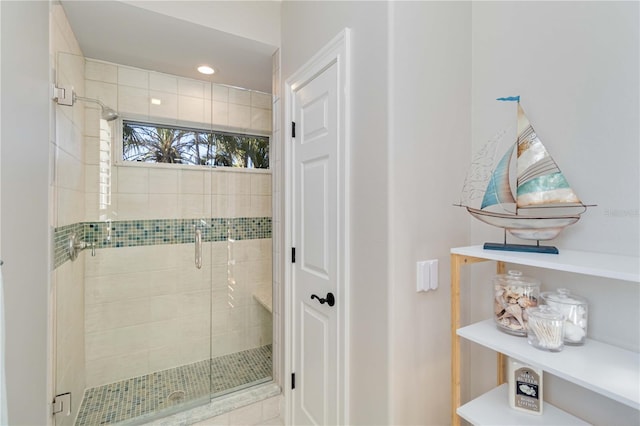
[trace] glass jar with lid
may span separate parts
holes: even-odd
[[[547,305],[541,305],[527,310],[528,318],[528,324],[527,337],[529,344],[539,349],[555,352],[562,351],[563,345],[564,316]]]
[[[493,280],[494,286],[494,319],[498,328],[507,333],[519,336],[527,336],[526,330],[528,315],[525,309],[538,306],[538,300],[540,288],[540,281],[531,277],[524,276],[521,271],[514,270],[510,270],[505,274],[500,274],[495,276]]]
[[[559,288],[555,291],[542,292],[541,297],[541,302],[551,307],[556,311],[562,314],[565,320],[564,329],[564,343],[570,345],[584,345],[587,333],[588,307],[588,303],[585,298],[573,294],[567,289],[563,288]]]

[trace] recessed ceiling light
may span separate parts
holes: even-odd
[[[197,68],[198,71],[203,74],[210,75],[215,73],[215,70],[209,66],[205,65],[202,65]]]
[[[151,98],[151,104],[156,105],[161,105],[161,99],[155,98]]]

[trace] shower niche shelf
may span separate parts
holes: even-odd
[[[272,302],[272,288],[269,286],[264,286],[257,289],[253,294],[254,299],[270,313],[273,313]]]
[[[547,373],[588,389],[605,397],[640,411],[640,354],[588,338],[584,346],[564,348],[563,352],[553,353],[538,350],[530,346],[525,339],[515,338],[498,330],[491,318],[461,328],[460,273],[462,266],[488,261],[496,261],[498,273],[504,273],[506,263],[529,266],[624,281],[637,286],[640,282],[640,260],[636,257],[567,250],[563,250],[558,255],[493,251],[484,249],[480,246],[451,248],[451,322],[452,344],[452,425],[460,425],[460,416],[475,425],[524,424],[546,425],[563,424],[589,424],[546,402],[543,416],[523,415],[510,408],[507,401],[504,371],[504,357],[509,356],[540,368]],[[497,387],[475,399],[461,406],[461,364],[460,337],[497,352]],[[602,291],[612,291],[610,285]],[[591,367],[598,365],[597,370]]]

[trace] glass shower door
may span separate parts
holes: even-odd
[[[189,156],[199,129],[210,128],[205,111],[209,91],[206,83],[84,58],[76,55],[59,54],[57,70],[58,84],[73,87],[79,98],[72,106],[56,105],[56,165],[55,264],[54,281],[56,296],[56,393],[72,392],[71,416],[55,416],[56,424],[84,425],[142,422],[208,402],[210,393],[211,309],[211,169],[203,165],[157,162],[162,153]],[[177,106],[185,91],[190,92],[189,101],[202,106],[199,117],[179,117]],[[68,245],[73,234],[83,249],[73,261],[69,255]],[[118,111],[119,117],[111,122],[104,119],[102,113],[105,105]],[[186,131],[181,122],[190,124],[196,130]]]
[[[212,89],[212,132],[213,154],[211,181],[212,225],[215,230],[212,245],[212,269],[211,382],[212,398],[269,381],[272,377],[272,315],[271,172],[269,168],[269,148],[271,95],[263,93],[213,84]]]
[[[212,245],[213,278],[212,287],[212,325],[211,329],[212,357],[212,398],[268,381],[272,379],[272,309],[271,248],[270,228],[271,218],[267,216],[252,216],[248,208],[250,197],[249,192],[253,174],[244,170],[236,170],[219,167],[214,170],[212,176],[214,222],[222,231]],[[270,179],[269,173],[260,173],[260,179]],[[242,193],[244,187],[248,193]]]
[[[172,124],[150,112],[149,121],[127,120],[126,112],[122,111],[121,131],[113,140],[122,145],[113,148],[117,159],[112,170],[117,183],[112,191],[112,210],[96,225],[108,230],[109,235],[102,234],[96,239],[106,244],[104,260],[111,259],[116,271],[109,284],[120,283],[123,271],[131,272],[135,294],[120,293],[115,306],[117,318],[134,317],[131,323],[121,324],[108,337],[121,358],[110,380],[113,384],[97,386],[94,394],[118,394],[118,415],[122,414],[121,421],[130,415],[141,420],[163,416],[208,402],[210,393],[211,259],[210,233],[211,229],[210,190],[209,186],[211,170],[204,166],[137,161],[129,156],[133,153],[140,155],[140,143],[156,155],[159,151],[170,154],[172,149],[182,149],[179,155],[186,156],[198,133]],[[98,262],[99,271],[94,275],[100,278],[111,271]],[[87,270],[87,287],[91,288],[92,271]],[[162,98],[168,94],[153,93],[152,99]],[[88,360],[87,371],[94,371]],[[189,81],[196,87],[204,83]],[[155,72],[148,75],[153,80]],[[88,340],[88,349],[93,341]]]

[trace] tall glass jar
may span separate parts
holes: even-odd
[[[498,328],[507,333],[519,336],[526,336],[526,332],[528,316],[525,309],[537,306],[540,288],[540,280],[522,275],[521,271],[513,270],[509,270],[507,274],[501,274],[494,277],[494,319]]]
[[[568,289],[560,288],[555,291],[542,292],[541,297],[541,302],[551,307],[556,311],[562,314],[565,318],[564,331],[564,343],[570,345],[584,345],[587,333],[588,307],[588,303],[585,298],[572,294]]]

